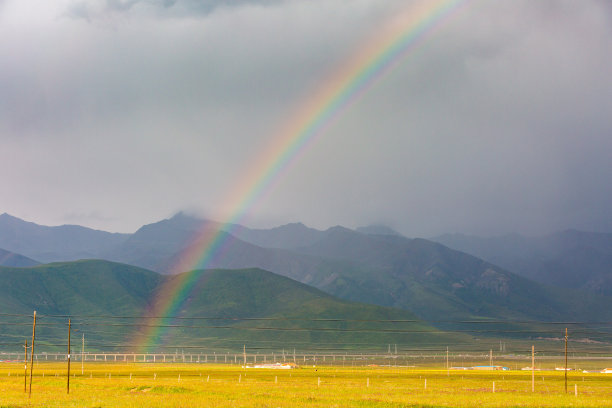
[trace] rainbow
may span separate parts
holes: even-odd
[[[423,41],[430,32],[468,0],[423,0],[413,2],[378,31],[373,39],[356,53],[351,59],[326,80],[322,82],[322,86],[300,105],[296,112],[270,143],[245,175],[244,180],[233,189],[227,200],[228,215],[221,228],[205,227],[195,235],[187,249],[182,253],[178,262],[171,268],[171,272],[176,274],[198,268],[198,270],[169,279],[159,291],[144,320],[142,332],[137,335],[134,341],[135,348],[144,351],[158,346],[162,341],[168,322],[178,314],[201,277],[202,270],[209,266],[226,248],[233,226],[239,223],[251,208],[265,197],[293,164],[308,148],[320,138],[334,121]]]

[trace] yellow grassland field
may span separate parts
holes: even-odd
[[[568,392],[565,393],[564,371],[535,371],[535,392],[532,392],[532,371],[465,371],[404,367],[302,367],[290,370],[261,369],[207,364],[154,364],[86,363],[83,368],[78,362],[71,367],[70,394],[67,393],[66,363],[36,363],[33,372],[31,395],[24,391],[24,378],[29,388],[29,373],[24,377],[24,364],[3,362],[0,366],[0,407],[205,407],[612,407],[612,374],[568,372]]]

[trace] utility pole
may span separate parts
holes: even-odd
[[[84,340],[84,333],[82,333],[82,348],[81,359],[82,365],[81,370],[81,374],[84,375]]]
[[[71,354],[70,356],[71,350],[71,319],[69,319],[68,324],[68,341],[67,368],[67,394],[69,394],[70,386],[70,368]]]
[[[449,369],[449,349],[447,345],[446,354],[446,368],[448,372]]]
[[[492,355],[492,349],[490,349],[490,366],[493,366],[492,360],[493,362]]]
[[[447,345],[446,350],[446,364],[447,376],[450,376],[450,370],[449,372],[450,367],[449,362],[449,348]]]
[[[568,336],[568,332],[566,327],[565,329],[565,367],[564,371],[565,379],[565,393],[567,393],[567,350]]]
[[[243,352],[244,364],[244,368],[246,368],[247,364],[246,347],[246,345],[243,345]]]
[[[531,392],[535,392],[535,346],[531,344]]]
[[[31,398],[32,382],[33,370],[34,362],[33,358],[34,354],[35,334],[36,322],[36,311],[34,311],[33,314],[33,326],[32,339],[31,348],[30,369],[30,374],[29,389],[29,393],[28,397]]]
[[[28,343],[26,338],[25,342],[24,351],[24,393],[27,392],[27,359]]]

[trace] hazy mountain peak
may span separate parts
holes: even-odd
[[[193,215],[187,213],[183,211],[179,211],[169,218],[171,220],[187,220],[198,221],[202,221],[204,220],[200,217]]]
[[[26,221],[14,216],[7,213],[4,213],[0,215],[0,221],[4,222],[5,223],[15,224],[19,223],[28,224],[34,224],[34,223]]]
[[[202,228],[208,221],[185,215],[182,211],[169,218],[165,219],[159,221],[144,225],[137,230],[130,238],[131,242],[143,240],[152,240],[159,242],[165,242],[169,243],[178,240],[177,243],[181,243],[189,236],[196,231]]]
[[[337,225],[327,229],[323,233],[326,238],[332,237],[336,239],[354,237],[355,235],[359,236],[360,234],[353,230],[339,225]]]
[[[232,235],[244,241],[264,248],[291,249],[309,245],[321,239],[323,232],[309,227],[300,222],[294,222],[268,229],[253,229],[239,225],[232,225],[226,228]]]
[[[0,216],[0,247],[12,252],[44,262],[62,261],[89,258],[96,258],[102,256],[103,252],[122,243],[129,235],[125,234],[116,234],[92,229],[76,225],[47,226],[25,221],[5,213]]]
[[[386,235],[403,236],[403,235],[391,228],[387,226],[383,225],[367,225],[369,226],[357,227],[355,230],[358,232],[371,235]]]
[[[302,229],[306,228],[307,229],[311,229],[301,222],[296,222],[292,223],[288,223],[278,227],[274,227],[277,228],[284,228],[282,227],[291,228],[297,228]]]
[[[352,230],[348,228],[344,227],[340,225],[337,225],[330,227],[324,232],[352,232]]]

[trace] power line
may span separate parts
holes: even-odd
[[[48,315],[39,315],[42,317],[65,318],[75,318],[92,319],[96,318],[109,319],[150,319],[199,320],[238,320],[249,321],[253,320],[258,321],[285,321],[283,320],[295,321],[350,322],[377,322],[400,323],[422,323],[420,324],[435,323],[466,324],[514,324],[557,325],[584,325],[597,324],[612,325],[612,321],[547,321],[525,320],[436,320],[414,319],[357,319],[335,318],[313,318],[291,317],[258,317],[224,316],[154,316],[132,315],[79,315],[61,314],[54,315],[50,314]],[[32,315],[17,315],[20,316],[32,317]]]

